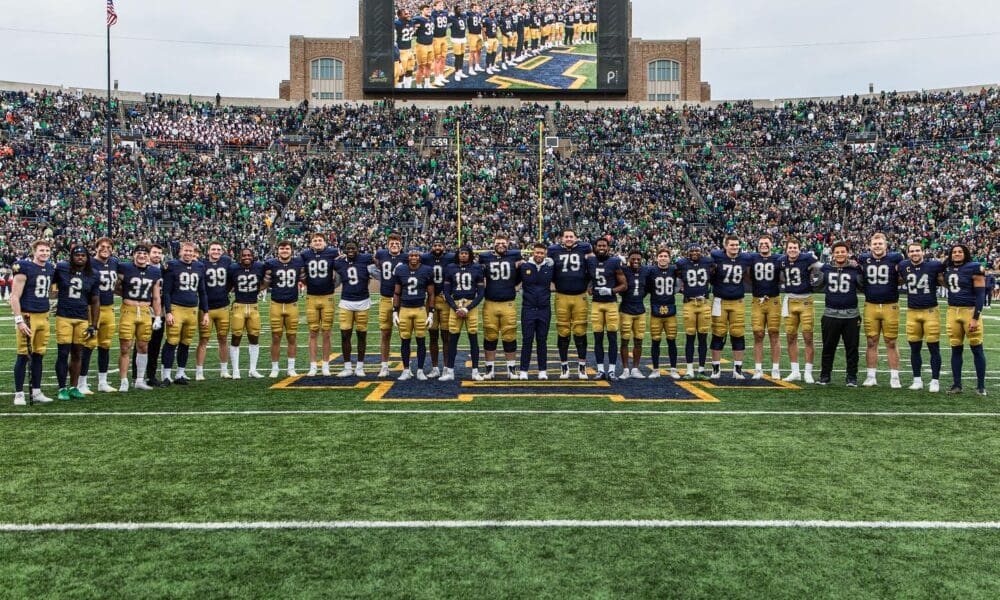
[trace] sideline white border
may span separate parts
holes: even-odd
[[[530,409],[381,409],[278,410],[226,410],[204,411],[147,411],[43,412],[33,412],[30,408],[19,412],[0,412],[0,418],[39,418],[48,417],[71,418],[125,417],[203,417],[226,416],[342,416],[375,415],[551,415],[578,416],[771,416],[782,417],[935,417],[1000,418],[1000,412],[933,412],[855,411],[761,410],[668,410]]]

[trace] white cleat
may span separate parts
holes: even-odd
[[[331,374],[332,374],[328,365],[321,367],[321,375],[327,377],[331,376]]]
[[[441,372],[438,367],[432,367],[431,371],[427,374],[427,377],[432,379],[434,378],[438,378],[441,374]]]
[[[789,375],[782,379],[782,381],[787,382],[795,382],[803,380],[799,372],[793,372],[789,374]]]
[[[811,373],[807,372],[804,374],[803,381],[807,384],[814,384],[815,382],[813,377]]]
[[[221,371],[220,376],[223,379],[230,379],[234,378],[227,369],[226,371]],[[234,377],[237,378],[239,377]]]
[[[418,381],[424,381],[428,380],[427,374],[422,370],[424,369],[418,369],[416,372],[416,377]]]
[[[24,392],[16,392],[14,396],[13,405],[16,406],[26,406],[27,403]]]
[[[444,372],[440,374],[439,381],[445,382],[446,381],[455,381],[455,376],[453,370],[446,368],[442,371]]]
[[[938,380],[931,380],[928,386],[928,393],[938,393],[940,390],[940,385]]]
[[[648,376],[649,379],[656,379],[660,377],[660,370],[657,368],[652,368]]]
[[[509,380],[516,380],[520,379],[518,370],[514,369],[508,369],[508,376]]]
[[[543,370],[540,370],[538,374],[538,379],[541,380],[548,380],[548,376],[547,371]]]
[[[877,386],[877,379],[872,376],[867,376],[862,385],[864,387],[873,387]]]
[[[711,375],[710,374],[709,379],[713,380],[717,380],[721,379],[721,369],[717,371],[713,371]]]
[[[43,404],[54,402],[52,399],[44,395],[45,394],[40,392],[38,393],[32,393],[31,397],[32,403]]]
[[[83,394],[89,396],[94,395],[94,392],[86,385],[82,385],[84,386],[78,386],[78,391]]]
[[[124,393],[129,391],[129,385],[128,380],[122,380],[118,389],[118,392]]]
[[[377,375],[378,378],[385,378],[389,377],[390,373],[389,368],[388,366],[382,366],[379,371]]]
[[[315,365],[311,365],[309,369],[306,374],[307,377],[313,377],[317,375],[317,369]]]
[[[521,380],[528,380],[528,372],[526,371],[521,371],[519,376],[518,379]]]
[[[473,381],[483,381],[484,379],[483,375],[480,373],[478,369],[473,369],[471,373],[471,377]]]
[[[493,380],[495,376],[495,369],[492,367],[488,367],[486,373],[483,374],[483,379],[486,380]]]
[[[890,381],[890,388],[893,389],[901,389],[901,383],[899,378],[891,378]]]
[[[570,372],[568,366],[562,368],[559,378],[561,380],[568,380],[570,377]]]
[[[923,382],[919,379],[915,379],[912,383],[908,388],[909,390],[914,391],[921,391],[923,388]]]
[[[98,391],[104,393],[113,393],[117,391],[107,383],[103,383],[98,385]]]
[[[631,371],[631,377],[634,379],[645,379],[645,377],[642,373],[638,368],[632,368]]]
[[[298,376],[296,371],[292,369],[288,369],[286,372],[287,377],[296,377]]]
[[[205,377],[203,373],[196,373],[195,377],[195,381],[205,381]]]
[[[365,376],[365,372],[363,364],[357,364],[355,368],[355,376],[359,378],[364,378]]]
[[[256,379],[264,378],[262,374],[255,370],[252,370],[248,372],[248,377]]]
[[[762,380],[763,378],[763,371],[761,370],[755,370],[755,371],[752,377],[753,380]]]
[[[772,369],[771,374],[771,378],[777,380],[781,379],[780,370]]]
[[[241,379],[241,376],[239,371],[235,369],[232,373],[231,378],[235,380],[237,380]]]
[[[279,376],[279,369],[275,368],[270,371],[269,377],[273,379],[274,378],[278,378]]]
[[[631,372],[629,368],[625,368],[619,378],[619,379],[626,380],[631,378]],[[608,374],[608,378],[613,380],[616,376],[613,371]]]
[[[580,380],[588,380],[589,378],[587,373],[586,366],[582,365],[578,367],[578,371],[577,378]]]
[[[149,391],[154,389],[146,383],[145,380],[141,379],[135,382],[134,387],[137,390]]]
[[[354,373],[354,369],[350,366],[345,366],[337,375],[338,378],[342,378],[351,377]]]
[[[679,380],[681,377],[677,369],[673,367],[670,371],[670,376],[672,379]]]
[[[398,381],[407,381],[412,379],[413,375],[412,371],[408,369],[404,369],[398,378]]]

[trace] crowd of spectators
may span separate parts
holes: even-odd
[[[539,236],[550,242],[569,224],[586,237],[610,236],[617,248],[649,251],[663,243],[676,251],[692,240],[715,245],[726,232],[747,240],[766,232],[780,240],[794,234],[822,255],[835,240],[846,239],[859,250],[875,230],[887,232],[897,246],[916,239],[938,253],[956,240],[969,244],[977,256],[995,261],[1000,258],[1000,90],[977,93],[952,92],[788,102],[762,109],[746,101],[671,109],[581,109],[525,103],[519,107],[458,105],[439,110],[378,103],[280,109],[243,108],[151,98],[148,102],[111,107],[117,135],[112,164],[115,236],[126,243],[140,238],[163,242],[187,238],[203,243],[216,238],[269,255],[277,239],[288,238],[303,246],[310,232],[320,230],[374,249],[392,230],[401,230],[410,242],[425,246],[434,238],[489,247],[494,232],[504,231],[526,247]],[[4,92],[0,94],[0,258],[8,263],[36,237],[53,237],[61,247],[73,241],[91,241],[105,232],[104,99],[65,92]],[[459,232],[457,149],[428,150],[422,142],[426,136],[446,136],[452,143],[461,125],[461,228]],[[544,134],[573,139],[573,149],[544,152],[539,179],[538,123],[545,123]],[[308,140],[309,146],[290,152],[281,139],[294,134]]]

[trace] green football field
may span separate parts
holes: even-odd
[[[996,598],[1000,588],[1000,362],[1000,311],[985,311],[989,397],[976,397],[971,355],[966,351],[964,394],[909,392],[909,348],[903,348],[902,390],[889,390],[883,349],[878,388],[846,389],[841,351],[832,387],[705,388],[718,402],[610,401],[617,383],[592,395],[495,394],[414,402],[372,401],[370,389],[270,389],[282,380],[219,380],[215,344],[209,349],[208,381],[149,392],[98,394],[83,401],[12,407],[14,338],[10,307],[3,303],[0,316],[0,597],[511,597]],[[54,397],[54,337],[46,361],[44,391]],[[298,373],[308,369],[304,323],[299,336]],[[944,341],[942,389],[951,384],[949,351]],[[377,358],[377,334],[369,339],[369,381]],[[259,366],[266,373],[270,365],[266,345]],[[96,354],[89,383],[96,388]]]

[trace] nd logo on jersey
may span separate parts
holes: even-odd
[[[498,369],[498,376],[495,380],[477,382],[467,378],[471,365],[467,353],[460,352],[456,364],[457,377],[466,378],[444,383],[436,380],[399,382],[394,378],[403,368],[396,352],[390,364],[394,374],[391,379],[319,377],[295,376],[279,382],[270,389],[291,390],[358,390],[358,400],[369,402],[472,402],[478,399],[548,397],[570,399],[575,398],[602,399],[617,403],[714,403],[720,401],[713,392],[726,389],[797,390],[799,386],[766,377],[760,380],[733,381],[726,375],[714,382],[674,380],[667,375],[654,379],[631,379],[613,382],[602,380],[580,380],[575,378],[568,380],[558,380],[558,357],[550,356],[550,380],[537,380],[537,371],[530,371],[530,380],[509,380],[504,369]],[[596,374],[592,366],[589,370],[591,378]],[[331,362],[339,356],[331,356]]]

